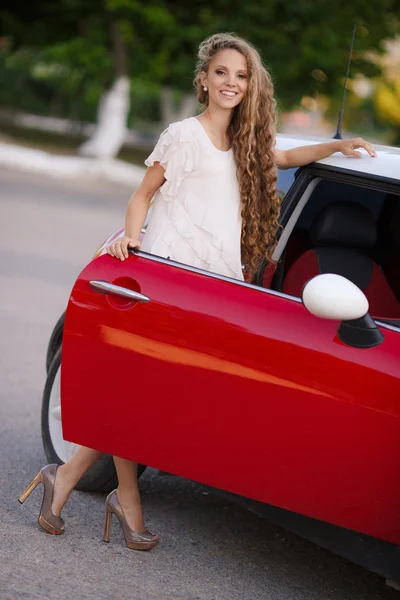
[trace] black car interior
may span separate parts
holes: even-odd
[[[400,326],[400,196],[376,190],[328,180],[323,180],[318,184],[304,208],[289,238],[285,250],[275,271],[265,268],[259,279],[261,285],[295,296],[301,296],[302,288],[307,281],[319,273],[335,273],[345,276],[363,290],[369,302],[371,315],[378,319],[392,321],[395,326]]]

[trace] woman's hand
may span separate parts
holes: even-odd
[[[123,238],[119,238],[110,244],[106,249],[108,254],[123,261],[128,257],[128,248],[135,248],[139,249],[141,245],[140,241],[126,236],[121,237]]]
[[[368,152],[371,157],[375,157],[376,153],[374,148],[372,144],[359,137],[347,140],[341,140],[337,142],[338,147],[338,151],[339,151],[346,156],[352,156],[358,158],[362,158],[362,153],[357,151],[358,148],[363,148]]]

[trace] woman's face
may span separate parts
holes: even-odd
[[[239,51],[232,49],[225,49],[217,53],[210,62],[208,72],[201,72],[201,84],[208,87],[209,105],[213,104],[221,108],[228,109],[232,109],[240,103],[246,93],[248,82],[247,62],[245,57]]]

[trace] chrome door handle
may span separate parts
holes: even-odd
[[[141,302],[150,302],[151,299],[149,297],[137,292],[124,287],[118,286],[106,281],[96,280],[92,280],[89,284],[92,289],[101,293],[118,295],[129,299]]]

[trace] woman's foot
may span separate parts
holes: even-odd
[[[58,468],[58,464],[49,464],[42,468],[18,499],[21,504],[25,502],[26,499],[40,482],[43,486],[43,498],[38,520],[40,526],[50,534],[59,535],[64,533],[64,522],[60,515],[53,514],[52,507],[52,503],[55,481]]]
[[[123,458],[113,456],[116,468],[118,480],[118,489],[110,493],[106,500],[106,514],[104,536],[104,541],[108,542],[110,538],[110,532],[112,515],[116,516],[123,530],[127,546],[132,549],[141,550],[149,550],[155,547],[158,543],[158,537],[154,535],[145,528],[137,480],[137,474],[138,464]]]
[[[125,493],[118,488],[116,491],[120,505],[128,525],[132,530],[138,532],[145,531],[145,528],[143,514],[140,497],[135,494],[130,493],[128,494]]]
[[[110,532],[111,528],[112,514],[116,516],[122,528],[124,535],[127,547],[131,549],[146,551],[151,549],[158,545],[159,541],[158,536],[154,535],[146,529],[144,525],[142,512],[139,499],[139,504],[135,501],[133,505],[132,503],[126,508],[130,518],[129,523],[116,489],[108,495],[106,502],[106,513],[104,533],[104,541],[110,542]]]
[[[76,485],[84,474],[103,456],[103,452],[80,446],[72,457],[64,464],[58,467],[57,471],[52,504],[52,509],[55,515],[59,515]]]
[[[51,509],[54,515],[60,516],[62,510],[68,500],[73,489],[76,483],[68,480],[68,475],[65,471],[65,464],[58,467],[54,483],[53,494]]]

